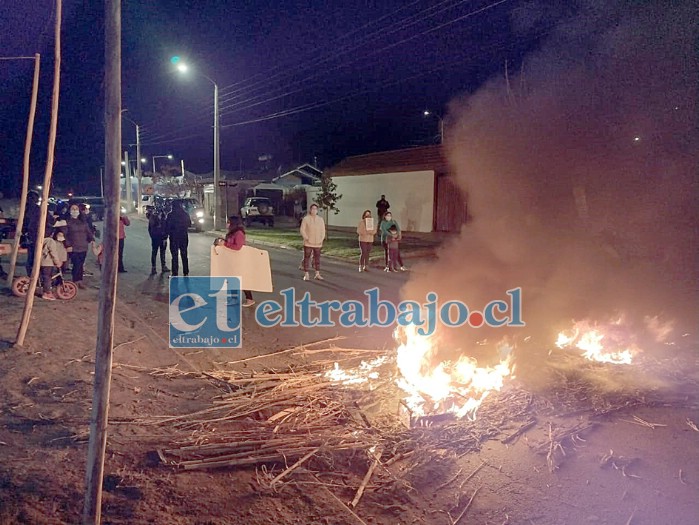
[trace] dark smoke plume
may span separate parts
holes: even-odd
[[[465,225],[459,237],[441,250],[437,262],[419,267],[403,291],[406,298],[423,298],[428,290],[438,291],[440,299],[459,298],[476,309],[493,299],[503,298],[507,288],[523,288],[525,329],[443,330],[451,345],[478,357],[476,340],[531,336],[533,346],[541,352],[553,346],[557,332],[570,326],[572,318],[605,321],[622,312],[631,326],[641,334],[646,316],[676,321],[678,326],[697,326],[698,182],[696,12],[687,4],[660,2],[582,2],[575,16],[558,25],[541,49],[526,58],[519,74],[494,78],[474,94],[452,102],[449,118],[447,153],[459,185],[467,195],[471,222]]]

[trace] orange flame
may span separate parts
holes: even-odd
[[[452,413],[459,417],[466,417],[473,420],[480,405],[491,392],[501,390],[506,379],[512,375],[514,370],[512,359],[511,348],[505,348],[505,357],[501,362],[493,367],[478,367],[475,359],[463,355],[455,362],[443,361],[433,366],[436,348],[431,337],[421,336],[417,333],[417,327],[411,325],[404,328],[398,328],[394,334],[397,340],[402,341],[397,350],[397,365],[401,376],[397,381],[398,386],[407,393],[405,402],[415,415],[423,416],[435,411]]]
[[[623,322],[623,318],[619,318],[605,326],[600,326],[589,321],[582,321],[576,322],[571,330],[559,333],[556,343],[557,347],[562,349],[571,348],[576,348],[583,351],[583,357],[589,360],[603,363],[622,364],[631,364],[634,356],[640,351],[633,342],[628,342],[629,336],[625,335],[621,329]]]

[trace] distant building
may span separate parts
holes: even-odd
[[[441,145],[434,145],[348,157],[329,169],[327,173],[337,185],[337,192],[343,196],[338,203],[339,215],[331,215],[333,225],[355,227],[363,211],[367,209],[376,214],[375,204],[383,193],[390,204],[390,210],[404,231],[425,232],[439,231],[458,232],[467,218],[466,197],[455,182]]]
[[[311,186],[320,184],[323,173],[321,170],[307,163],[306,163],[291,170],[273,179],[272,182],[282,186],[292,187],[302,185],[307,185]]]

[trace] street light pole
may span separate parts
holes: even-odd
[[[199,71],[199,74],[213,84],[214,88],[214,141],[213,154],[214,158],[213,177],[213,198],[214,202],[213,219],[213,226],[215,230],[218,227],[219,209],[220,204],[219,199],[220,192],[218,187],[220,179],[220,127],[219,123],[220,119],[219,110],[219,89],[217,83],[212,79]],[[189,69],[188,65],[182,61],[179,56],[175,56],[170,59],[172,64],[176,65],[176,69],[181,73],[186,73]]]
[[[136,134],[137,156],[136,170],[137,172],[137,211],[139,215],[142,214],[142,180],[141,157],[140,130],[140,126],[136,123]]]
[[[433,116],[437,118],[438,119],[440,144],[444,144],[444,119],[439,115],[428,110],[424,110],[423,114],[425,117],[429,116]]]
[[[213,189],[214,191],[214,212],[213,219],[214,231],[218,228],[219,193],[220,165],[220,153],[219,148],[220,144],[219,129],[219,108],[218,85],[212,81],[214,85],[214,175]]]
[[[155,155],[152,157],[153,175],[155,175],[156,166],[155,159],[158,158],[164,158],[173,159],[173,155],[171,154],[167,154],[169,155]]]
[[[132,184],[131,177],[131,168],[129,162],[128,150],[124,152],[125,172],[125,198],[127,202],[125,207],[127,212],[131,212],[133,209]]]

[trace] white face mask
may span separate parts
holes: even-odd
[[[56,240],[59,242],[63,242],[65,241],[65,237],[62,233],[57,235]]]
[[[78,218],[80,214],[79,210],[71,210],[70,212],[70,216],[73,218]]]
[[[392,216],[389,214],[385,215],[384,217],[386,221],[390,221],[392,220]]]

